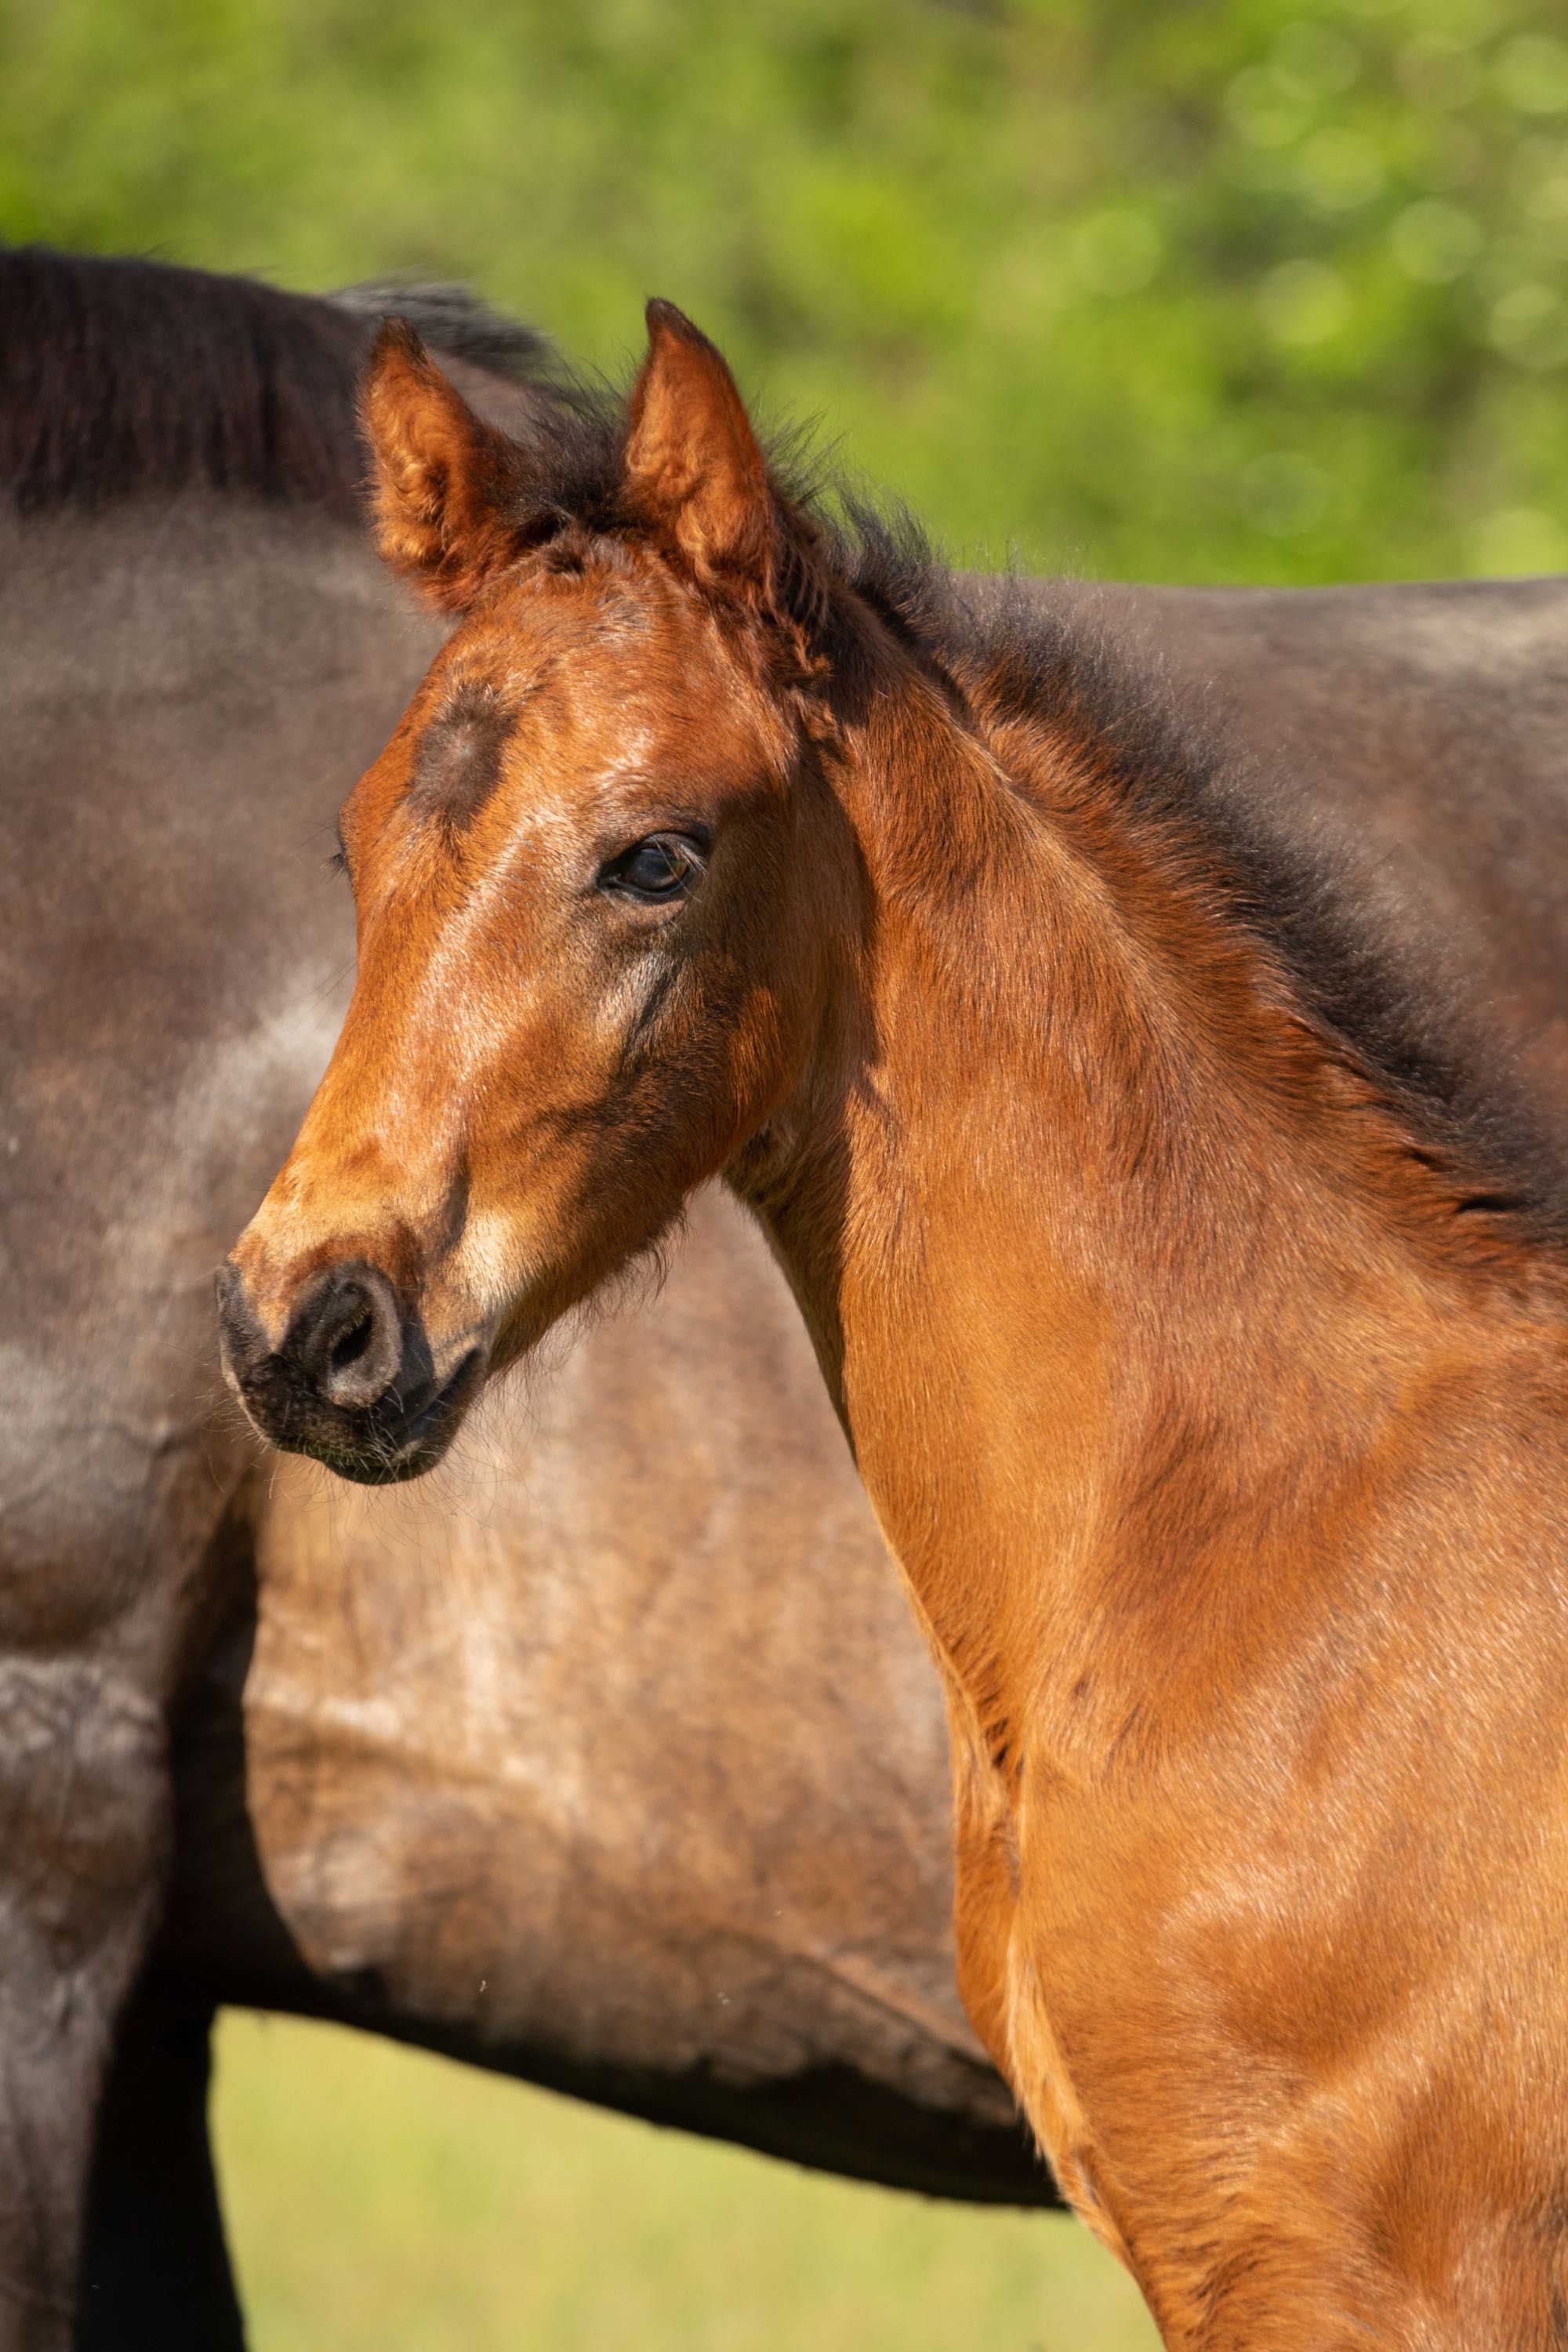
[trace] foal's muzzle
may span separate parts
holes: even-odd
[[[423,1327],[384,1272],[361,1259],[319,1269],[294,1301],[280,1341],[272,1348],[251,1305],[242,1272],[231,1260],[216,1276],[222,1360],[226,1377],[260,1433],[281,1449],[310,1454],[344,1476],[366,1484],[391,1483],[416,1476],[439,1460],[485,1375],[485,1350],[472,1346],[438,1377]]]

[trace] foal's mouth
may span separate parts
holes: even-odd
[[[279,1436],[264,1428],[260,1433],[281,1448],[316,1460],[343,1478],[367,1486],[405,1483],[433,1470],[447,1453],[484,1380],[487,1368],[486,1350],[475,1346],[462,1358],[446,1381],[422,1403],[416,1400],[395,1423],[374,1412],[363,1433],[300,1429]]]

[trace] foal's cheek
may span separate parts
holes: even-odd
[[[660,972],[653,960],[645,955],[607,962],[592,979],[583,982],[579,1002],[583,1045],[594,1066],[606,1078],[623,1066],[657,1008],[663,983]]]

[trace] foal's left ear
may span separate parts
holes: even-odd
[[[515,513],[521,456],[510,439],[474,414],[405,320],[387,320],[374,346],[363,397],[363,418],[374,461],[378,540],[383,557],[450,612],[464,613],[520,550]]]
[[[772,589],[781,520],[763,456],[730,371],[721,353],[675,305],[655,299],[646,308],[649,349],[632,392],[626,462],[626,492],[632,509],[667,536],[700,577],[721,579],[767,596]]]

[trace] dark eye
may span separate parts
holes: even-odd
[[[668,901],[684,895],[699,881],[705,867],[701,846],[685,835],[660,833],[639,841],[605,866],[598,878],[599,887],[647,902]]]

